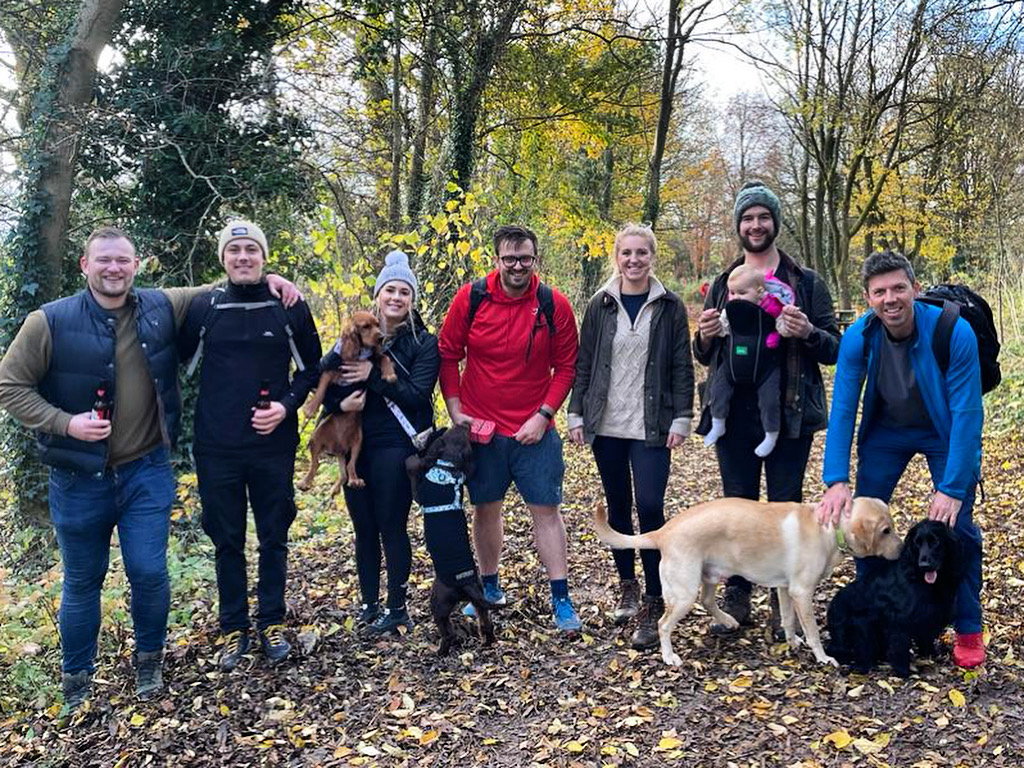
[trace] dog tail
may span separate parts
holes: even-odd
[[[607,512],[603,501],[598,501],[594,509],[594,525],[599,539],[606,544],[617,549],[657,549],[658,545],[649,534],[633,535],[628,535],[615,531],[609,526]]]

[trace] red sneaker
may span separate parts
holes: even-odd
[[[986,658],[986,650],[981,632],[968,634],[956,633],[953,654],[954,660],[956,665],[963,668],[972,668],[983,664]]]

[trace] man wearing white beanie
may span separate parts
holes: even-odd
[[[252,506],[259,543],[257,634],[265,656],[271,664],[285,660],[291,648],[283,634],[288,529],[295,516],[293,477],[298,434],[297,411],[317,381],[321,344],[308,306],[302,301],[286,309],[271,295],[263,272],[269,250],[266,236],[258,225],[241,219],[229,222],[218,236],[218,254],[228,279],[227,284],[195,299],[181,332],[181,359],[192,357],[189,372],[202,360],[193,445],[199,490],[203,507],[202,524],[215,546],[222,648],[219,663],[224,672],[233,669],[248,650],[250,625],[245,554],[247,507]]]

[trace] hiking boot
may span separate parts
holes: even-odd
[[[981,632],[965,634],[956,633],[953,651],[953,657],[956,665],[963,668],[972,668],[983,664],[986,658],[986,650]]]
[[[377,619],[380,614],[380,607],[378,602],[361,604],[357,619],[357,623],[364,626],[371,624]]]
[[[273,665],[284,661],[290,654],[291,646],[284,636],[285,627],[280,624],[273,624],[258,631],[261,648],[269,663]]]
[[[413,623],[408,613],[407,609],[404,607],[396,610],[386,609],[377,618],[377,619],[367,626],[366,630],[370,635],[399,634],[399,627],[404,626],[407,631],[412,629]]]
[[[631,647],[637,650],[647,650],[657,647],[660,642],[658,627],[658,622],[664,611],[664,601],[662,597],[645,595],[643,599],[643,604],[639,612],[638,626],[631,639]]]
[[[722,610],[737,620],[740,626],[751,625],[750,586],[726,585],[722,607]],[[734,631],[722,624],[712,624],[710,631],[715,635],[727,635]]]
[[[63,673],[62,678],[62,685],[65,704],[68,708],[69,713],[73,713],[87,701],[91,692],[92,675],[87,669],[73,674]]]
[[[618,605],[612,614],[615,626],[620,626],[627,623],[640,612],[641,597],[639,584],[636,579],[623,579],[620,583],[620,595]]]
[[[136,694],[139,700],[145,701],[151,698],[163,689],[162,670],[162,660],[163,654],[162,650],[148,652],[137,652],[133,658],[135,668],[136,686]]]
[[[553,617],[556,628],[561,631],[566,632],[576,632],[582,630],[582,624],[569,597],[560,597],[552,600]]]
[[[507,599],[505,593],[501,590],[500,586],[483,583],[483,593],[485,600],[489,603],[491,608],[500,608],[507,606]],[[472,603],[467,603],[462,610],[463,615],[470,617],[476,617],[476,611]]]
[[[223,644],[218,664],[221,671],[227,672],[233,670],[249,650],[250,641],[248,630],[243,629],[231,632],[223,636]]]

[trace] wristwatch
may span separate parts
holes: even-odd
[[[542,405],[538,410],[537,413],[543,416],[546,420],[551,421],[555,414],[546,407]]]

